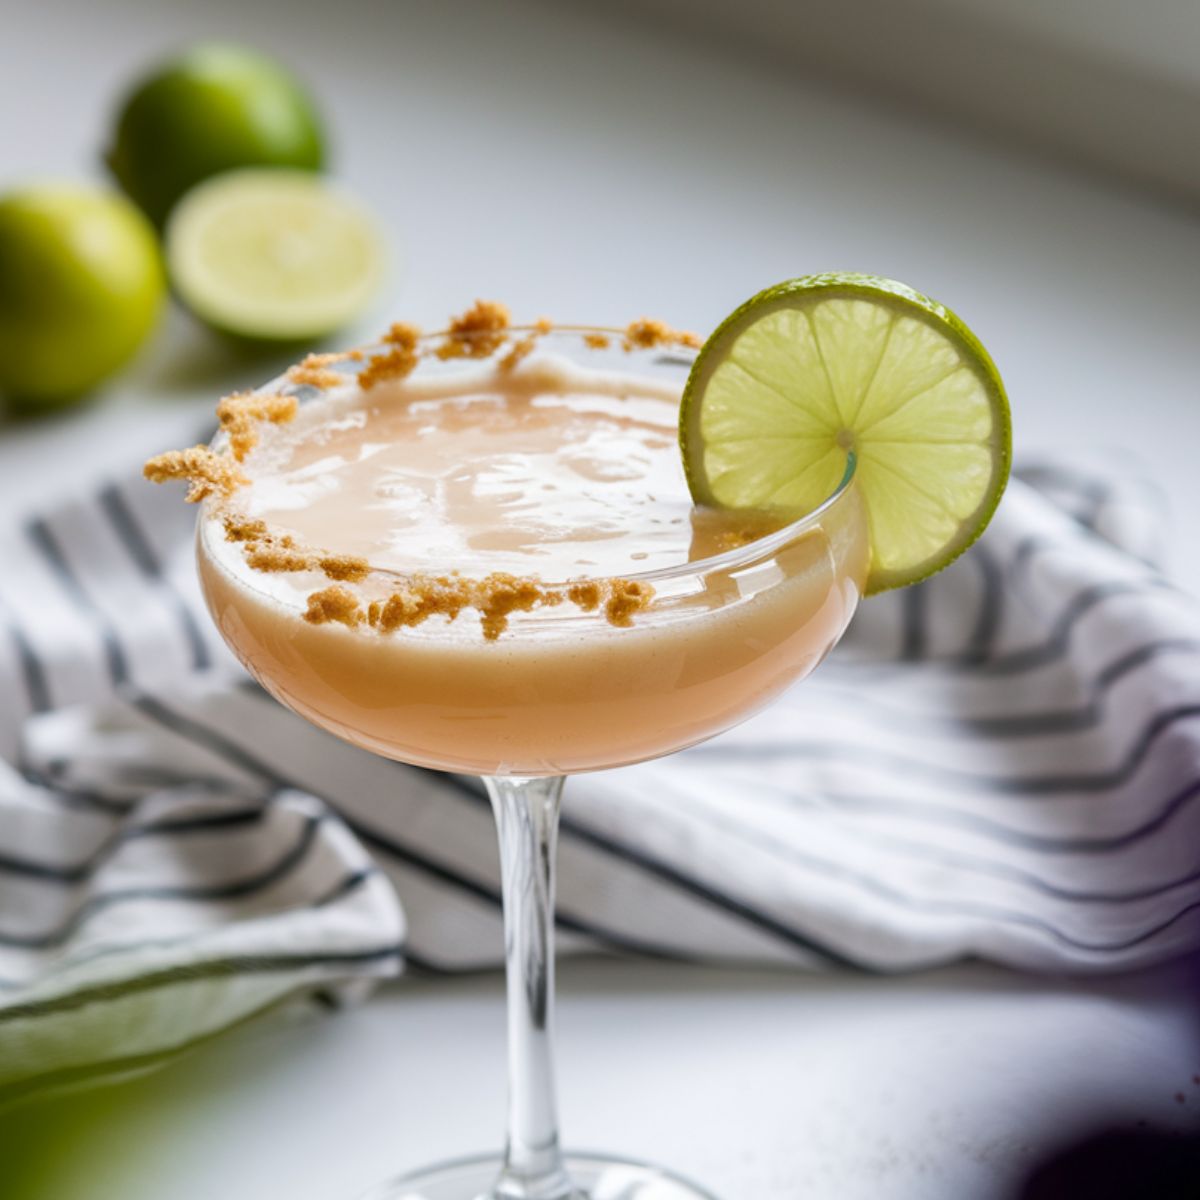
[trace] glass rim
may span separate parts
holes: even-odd
[[[581,575],[562,580],[538,579],[543,586],[554,588],[601,579],[618,578],[627,582],[655,583],[735,569],[779,551],[820,524],[822,520],[853,487],[857,469],[857,454],[847,447],[845,469],[836,487],[821,502],[780,528],[733,549],[670,566],[643,571],[601,576]],[[592,334],[624,339],[628,329],[605,325],[555,323],[548,329],[536,324],[513,324],[500,331],[482,330],[453,333],[456,339],[491,339],[500,334],[505,340],[489,354],[469,361],[486,362],[509,344],[509,334],[524,335],[535,333],[541,338],[553,338],[557,335],[585,336]],[[674,342],[667,345],[621,347],[628,355],[654,353],[661,358],[697,360],[699,349]],[[293,382],[285,371],[255,389],[252,393],[312,393],[312,386]],[[359,352],[361,360],[345,360],[354,369],[344,372],[347,384],[353,381],[372,353],[384,353],[390,348],[386,342],[375,341],[340,353]],[[371,565],[371,574],[401,581],[430,571],[410,572]],[[452,331],[443,329],[418,335],[417,341],[423,345],[445,337]],[[609,347],[586,347],[591,354],[613,349]],[[219,429],[213,441],[224,436]]]

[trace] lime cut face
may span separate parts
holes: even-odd
[[[681,406],[681,444],[690,487],[697,502],[722,507],[779,508],[804,512],[816,507],[837,488],[852,450],[857,460],[856,478],[867,510],[872,549],[868,593],[913,583],[944,567],[970,545],[987,525],[1007,481],[1011,455],[1011,421],[1002,382],[990,357],[968,328],[945,307],[894,281],[859,275],[822,275],[793,280],[758,294],[732,314],[707,341],[692,369]]]
[[[167,227],[167,258],[172,281],[181,298],[196,315],[215,327],[245,338],[286,342],[322,337],[357,318],[374,297],[382,277],[384,245],[373,219],[358,203],[316,175],[279,169],[253,169],[220,175],[194,189],[180,202]]]

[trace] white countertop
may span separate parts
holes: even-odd
[[[568,1145],[652,1159],[689,1174],[727,1200],[1016,1200],[1012,1187],[1048,1147],[1098,1123],[1196,1130],[1200,1104],[1200,1033],[1179,970],[1091,983],[1028,980],[997,969],[966,965],[887,982],[592,961],[565,963],[560,982],[561,1103]],[[453,982],[406,980],[347,1015],[252,1025],[148,1078],[10,1116],[0,1139],[10,1165],[14,1147],[53,1161],[39,1190],[15,1200],[350,1200],[397,1170],[500,1144],[504,1096],[502,981],[485,975]]]
[[[113,92],[145,58],[197,35],[235,36],[277,51],[314,80],[330,111],[340,174],[379,211],[399,250],[392,292],[367,328],[401,315],[431,324],[481,295],[505,299],[520,316],[619,322],[648,313],[703,331],[757,288],[799,273],[842,267],[897,276],[953,305],[991,348],[1012,393],[1019,451],[1113,445],[1150,465],[1183,523],[1200,505],[1195,279],[1200,278],[1200,223],[1181,212],[818,86],[673,33],[566,6],[277,5],[215,0],[183,9],[146,0],[26,5],[0,0],[0,189],[31,176],[84,174],[93,168]],[[727,1200],[981,1200],[998,1196],[1056,1131],[1098,1115],[1195,1127],[1200,1107],[1200,1034],[1171,972],[1103,982],[1034,981],[975,965],[885,982],[607,962],[565,967],[560,1037],[564,1119],[571,1144],[654,1157],[708,1183]],[[337,1200],[400,1168],[498,1142],[503,1106],[501,980],[488,976],[458,981],[407,980],[340,1018],[253,1025],[159,1074],[110,1093],[47,1192],[19,1200]],[[176,313],[166,336],[90,410],[47,424],[0,428],[0,501],[24,508],[195,433],[221,390],[265,378],[270,366],[237,361]],[[1180,532],[1172,569],[1187,585],[1200,588],[1200,552]],[[22,1118],[58,1126],[65,1110]]]

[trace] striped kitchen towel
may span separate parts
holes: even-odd
[[[720,738],[671,758],[570,781],[561,842],[559,930],[562,948],[892,972],[976,956],[1031,970],[1118,971],[1178,955],[1200,943],[1200,607],[1157,569],[1164,518],[1151,491],[1092,470],[1030,465],[1012,485],[987,536],[967,557],[923,587],[869,601],[832,659],[775,706]],[[303,990],[354,988],[403,964],[440,973],[499,963],[502,949],[497,855],[490,813],[479,783],[375,759],[310,726],[269,699],[233,663],[204,615],[191,564],[191,512],[168,493],[128,480],[0,533],[0,1074],[0,1097],[32,1081],[135,1066]]]

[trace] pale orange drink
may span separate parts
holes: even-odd
[[[510,1122],[504,1152],[414,1171],[370,1194],[373,1200],[710,1200],[703,1188],[657,1166],[561,1151],[552,1066],[554,846],[563,776],[667,755],[743,721],[813,669],[844,632],[869,578],[868,522],[849,453],[844,478],[807,511],[697,507],[679,453],[680,396],[700,342],[645,319],[622,331],[535,326],[511,330],[502,306],[479,304],[441,335],[426,337],[397,324],[376,348],[312,357],[267,387],[220,402],[221,431],[211,446],[171,452],[147,463],[149,479],[190,479],[192,500],[204,500],[197,537],[200,583],[223,639],[266,690],[310,721],[369,751],[419,766],[483,776],[498,819],[509,1005]]]
[[[644,319],[620,331],[541,325],[511,329],[503,306],[481,302],[432,338],[399,324],[371,349],[310,358],[268,387],[222,400],[214,444],[160,456],[146,465],[150,479],[188,478],[191,500],[203,500],[197,545],[202,590],[224,639],[263,687],[308,720],[365,749],[413,765],[483,776],[498,822],[508,1001],[509,1111],[505,1151],[417,1169],[368,1194],[378,1200],[714,1200],[703,1187],[655,1165],[560,1148],[552,1057],[555,850],[563,777],[668,754],[718,734],[750,716],[815,668],[843,634],[862,594],[917,581],[961,554],[987,522],[1006,480],[1011,434],[1003,388],[986,352],[950,310],[895,282],[860,276],[810,276],[762,292],[733,313],[706,342]],[[683,888],[701,886],[634,846],[607,847]]]
[[[564,343],[583,345],[580,333],[541,336],[520,360],[467,358],[363,388],[353,370],[302,405],[292,420],[264,427],[240,467],[248,483],[208,511],[199,528],[199,571],[210,610],[227,642],[264,687],[306,718],[376,753],[429,767],[475,774],[558,775],[603,768],[670,753],[749,717],[814,667],[842,634],[862,591],[868,555],[860,503],[851,486],[797,528],[779,514],[715,512],[692,505],[676,444],[682,370],[615,347],[564,355]],[[338,582],[315,564],[300,570],[269,569],[230,534],[230,511],[239,523],[263,522],[276,548],[286,542],[370,564],[364,578]]]

